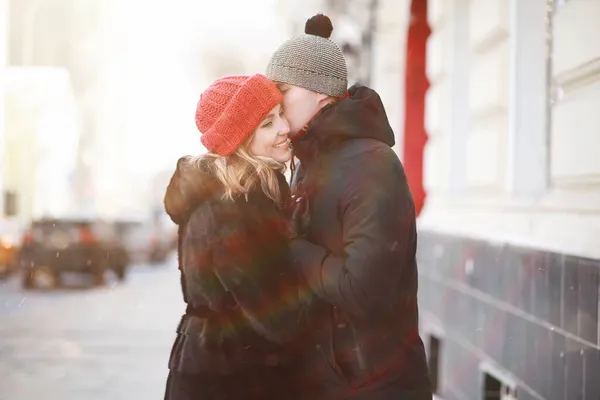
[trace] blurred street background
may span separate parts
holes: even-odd
[[[329,16],[335,25],[332,38],[346,54],[350,81],[369,85],[379,92],[396,135],[395,150],[403,161],[418,213],[421,327],[436,396],[445,400],[600,399],[600,164],[600,0],[0,0],[0,400],[162,399],[167,370],[167,361],[177,322],[183,311],[175,255],[176,228],[164,214],[161,199],[178,157],[203,152],[193,117],[199,93],[214,79],[222,75],[263,72],[270,56],[285,39],[303,33],[305,19],[321,11]]]
[[[162,399],[166,380],[168,358],[178,321],[184,311],[174,250],[176,229],[163,212],[162,198],[177,158],[203,152],[194,119],[197,96],[216,77],[229,74],[262,72],[270,54],[288,35],[285,21],[277,17],[278,2],[267,0],[251,1],[31,0],[1,0],[0,5],[0,299],[0,400],[67,399]]]
[[[23,292],[17,279],[0,283],[0,399],[98,399],[161,399],[166,379],[166,366],[173,339],[173,332],[184,306],[178,291],[179,278],[173,259],[168,259],[169,266],[161,265],[156,269],[141,264],[132,269],[127,286],[118,285],[116,281],[109,281],[104,287],[92,290],[78,282],[54,292]]]

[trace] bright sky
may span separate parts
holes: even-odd
[[[111,203],[104,208],[118,207],[122,202],[117,197],[134,198],[146,187],[156,173],[165,169],[172,169],[179,156],[204,152],[194,120],[195,107],[200,93],[209,83],[201,62],[196,76],[190,79],[189,60],[195,57],[197,61],[204,47],[219,48],[243,59],[246,70],[238,73],[263,72],[269,56],[286,37],[284,33],[284,24],[276,14],[276,0],[107,0],[104,4],[109,15],[107,31],[89,36],[91,49],[89,53],[99,56],[97,62],[103,81],[97,81],[99,89],[93,86],[83,104],[87,107],[97,107],[98,134],[94,136],[88,156],[94,169],[94,185],[98,203]],[[68,130],[58,116],[44,122],[54,128],[43,130],[51,139],[52,158],[46,157],[59,170],[65,172],[65,181],[71,166],[62,160],[74,160],[77,149],[77,126]],[[56,146],[60,142],[68,141],[72,146]],[[65,117],[69,119],[77,112],[73,111]],[[55,169],[47,168],[43,172],[48,174]],[[100,57],[107,50],[110,57]],[[125,192],[134,196],[120,196]]]

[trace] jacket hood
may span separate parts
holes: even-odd
[[[216,196],[221,196],[223,191],[222,183],[218,182],[212,173],[208,168],[208,164],[206,159],[202,157],[184,156],[179,159],[174,173],[169,182],[164,198],[164,204],[165,210],[175,224],[179,225],[185,222],[196,208],[205,201]]]
[[[349,90],[349,96],[325,107],[312,119],[305,134],[293,142],[302,159],[302,152],[309,151],[315,141],[321,146],[336,143],[350,139],[369,138],[381,141],[391,147],[395,145],[395,137],[380,97],[377,92],[370,88],[356,83]]]

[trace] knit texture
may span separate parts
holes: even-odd
[[[218,79],[201,94],[197,107],[195,118],[197,127],[201,133],[201,143],[210,151],[223,156],[229,156],[252,134],[259,124],[274,107],[282,102],[283,98],[276,86],[265,76],[260,74],[250,76],[228,76]]]
[[[335,97],[341,97],[346,93],[348,84],[346,60],[340,48],[330,39],[310,34],[304,34],[284,42],[276,51],[271,58],[266,69],[266,76],[272,80],[302,87],[309,90]]]

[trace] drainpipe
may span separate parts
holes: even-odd
[[[405,88],[405,115],[403,155],[403,161],[409,185],[415,204],[415,210],[417,217],[424,206],[426,195],[423,180],[423,162],[425,145],[427,141],[427,134],[425,128],[425,96],[430,84],[426,75],[427,41],[431,32],[427,17],[427,0],[411,0],[411,22],[409,26],[407,38]]]
[[[379,4],[379,0],[370,0],[369,7],[369,16],[366,29],[363,32],[363,44],[366,55],[362,59],[366,61],[365,84],[369,87],[372,83],[372,79],[374,59],[373,53],[374,55],[373,47],[375,42],[374,37],[377,27],[377,12]]]
[[[35,0],[28,4],[24,19],[23,39],[20,65],[25,66],[33,65],[34,63],[33,57],[34,51],[34,44],[36,28],[36,20],[40,6],[40,0]]]

